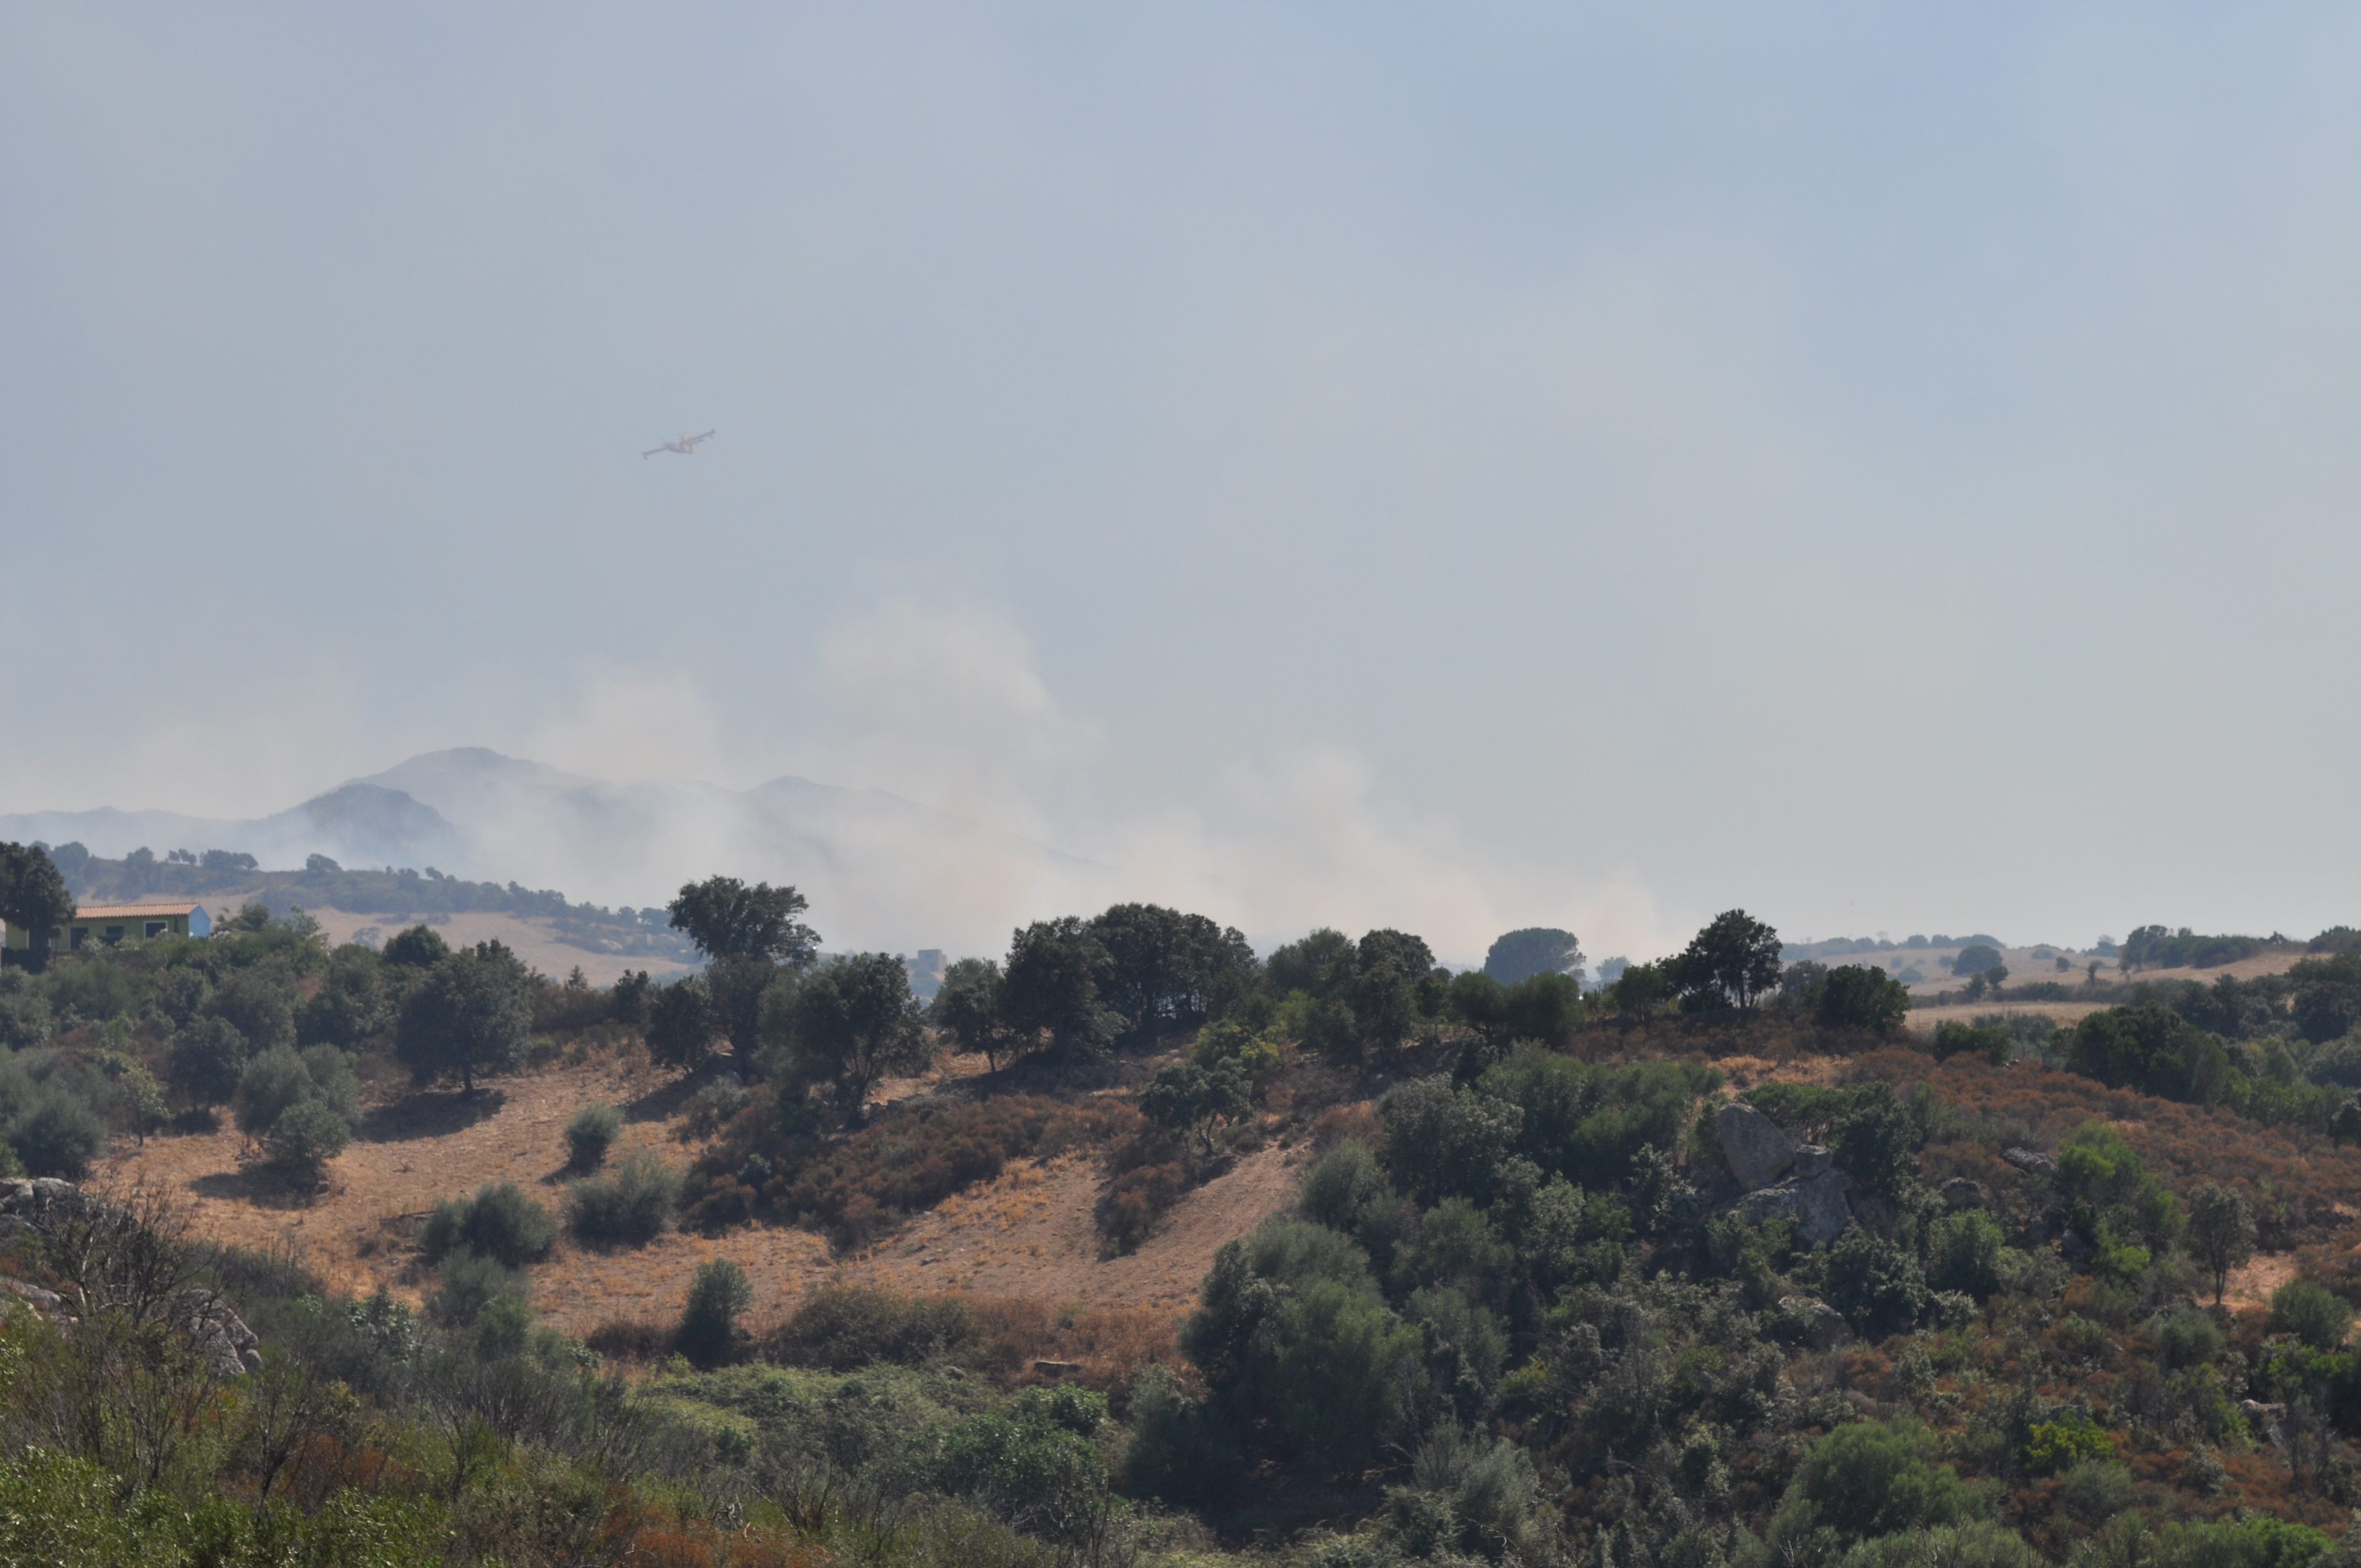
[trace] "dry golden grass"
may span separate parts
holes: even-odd
[[[1137,1254],[1103,1261],[1092,1209],[1100,1185],[1097,1160],[1087,1153],[1012,1163],[996,1180],[962,1191],[857,1256],[833,1256],[824,1238],[802,1230],[749,1226],[714,1237],[670,1232],[645,1247],[598,1253],[562,1238],[551,1258],[530,1268],[535,1304],[550,1323],[577,1337],[605,1320],[675,1317],[697,1266],[717,1256],[737,1261],[754,1285],[757,1319],[783,1317],[809,1288],[832,1278],[1102,1310],[1138,1310],[1165,1321],[1187,1308],[1217,1248],[1293,1199],[1292,1152],[1274,1146],[1246,1158],[1225,1175],[1185,1197]],[[111,1177],[159,1182],[186,1201],[196,1234],[247,1247],[290,1246],[335,1290],[362,1295],[381,1284],[414,1304],[432,1283],[416,1266],[408,1217],[491,1180],[512,1180],[559,1213],[566,1184],[563,1126],[582,1103],[603,1099],[626,1110],[625,1130],[612,1154],[643,1147],[684,1169],[697,1150],[677,1141],[678,1076],[631,1056],[489,1081],[472,1106],[455,1092],[399,1096],[371,1110],[359,1138],[331,1166],[325,1190],[305,1199],[241,1170],[237,1134],[150,1138],[144,1149],[123,1146],[109,1162]]]

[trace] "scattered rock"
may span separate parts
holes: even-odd
[[[1806,1179],[1821,1175],[1833,1168],[1833,1153],[1823,1146],[1806,1144],[1798,1146],[1795,1154],[1793,1172],[1795,1177]]]
[[[966,1375],[961,1368],[956,1365],[949,1365],[944,1368],[944,1375],[952,1380],[964,1380]]]
[[[190,1288],[174,1296],[168,1321],[193,1342],[203,1359],[209,1375],[218,1378],[236,1377],[261,1365],[255,1335],[219,1295],[202,1288]]]
[[[1938,1189],[1939,1195],[1948,1209],[1954,1212],[1965,1209],[1982,1209],[1989,1207],[1988,1194],[1981,1183],[1965,1178],[1952,1178],[1943,1182]]]
[[[7,1276],[0,1276],[0,1293],[15,1297],[45,1316],[62,1312],[65,1306],[64,1299],[53,1291]]]
[[[2257,1433],[2274,1444],[2283,1444],[2285,1440],[2283,1423],[2286,1413],[2285,1403],[2264,1403],[2249,1398],[2239,1400],[2238,1410]]]
[[[1771,1187],[1794,1165],[1798,1141],[1755,1107],[1734,1101],[1721,1108],[1716,1116],[1716,1132],[1723,1156],[1740,1184],[1750,1191]]]
[[[1060,1376],[1082,1370],[1078,1362],[1040,1359],[1034,1362],[1035,1371],[1053,1376]]]
[[[1790,1296],[1780,1299],[1778,1305],[1781,1310],[1802,1321],[1806,1342],[1815,1350],[1828,1350],[1849,1342],[1853,1336],[1844,1318],[1830,1306],[1814,1298]]]
[[[1835,1241],[1854,1218],[1845,1194],[1846,1178],[1832,1168],[1806,1179],[1793,1180],[1749,1192],[1731,1205],[1731,1209],[1754,1223],[1783,1215],[1795,1221],[1795,1239],[1810,1244]]]
[[[2010,1147],[2003,1152],[2002,1158],[2009,1164],[2028,1174],[2049,1176],[2056,1174],[2057,1166],[2055,1158],[2048,1154],[2021,1147]]]

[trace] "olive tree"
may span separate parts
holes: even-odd
[[[533,978],[522,961],[500,942],[491,941],[455,950],[436,964],[403,1003],[397,1036],[396,1053],[422,1083],[455,1075],[472,1096],[475,1073],[507,1069],[519,1058],[529,1036],[533,1011]]]
[[[902,959],[890,953],[855,954],[825,963],[805,979],[795,1002],[792,1026],[795,1074],[806,1083],[829,1083],[848,1124],[858,1125],[868,1093],[883,1077],[923,1071],[933,1052]]]

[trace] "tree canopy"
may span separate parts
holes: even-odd
[[[43,848],[0,841],[0,922],[32,931],[37,944],[46,941],[49,933],[73,918],[77,906],[62,874]]]
[[[1208,917],[1147,903],[1115,905],[1088,923],[1090,930],[1108,956],[1102,989],[1104,1001],[1126,1020],[1129,1034],[1145,1036],[1163,1023],[1200,1022],[1211,1012],[1220,993],[1243,988],[1257,968],[1251,947],[1235,927],[1224,928]]]
[[[396,1054],[423,1082],[456,1074],[467,1093],[473,1094],[475,1073],[509,1067],[520,1057],[529,1035],[533,1015],[533,981],[524,964],[502,943],[491,941],[455,950],[434,966],[405,1001],[398,1025]]]
[[[899,957],[883,952],[853,955],[824,963],[803,981],[795,1009],[795,1070],[806,1083],[829,1083],[846,1122],[858,1124],[868,1092],[885,1076],[922,1071],[931,1058],[931,1047],[908,983],[908,970]]]
[[[1093,1049],[1116,1037],[1124,1016],[1105,1003],[1103,988],[1113,980],[1114,962],[1104,944],[1083,920],[1071,916],[1031,924],[1015,932],[1002,982],[1003,1014],[1009,1026],[1023,1034],[1046,1036],[1060,1050]]]
[[[808,908],[808,901],[792,886],[773,887],[762,882],[750,885],[734,877],[718,875],[685,886],[666,908],[673,927],[683,931],[709,959],[762,959],[793,967],[807,967],[817,956],[818,933],[796,919]]]
[[[1779,984],[1781,945],[1775,928],[1738,908],[1723,913],[1696,935],[1686,949],[1664,966],[1673,989],[1693,1002],[1709,1005],[1732,1004],[1744,1011]]]
[[[1585,959],[1574,933],[1548,927],[1526,927],[1502,934],[1490,946],[1482,970],[1504,984],[1512,984],[1532,975],[1544,972],[1571,974],[1579,980]]]

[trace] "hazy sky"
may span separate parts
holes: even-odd
[[[1802,935],[1976,929],[2076,943],[2144,921],[2301,934],[2361,916],[2357,581],[2361,583],[2361,17],[2348,6],[33,6],[0,16],[0,812],[101,805],[258,815],[426,748],[480,743],[610,778],[808,776],[886,788],[1038,835],[1254,928],[1397,923],[1465,955],[1502,925],[1573,923],[1593,953],[1650,950],[1734,904]],[[639,451],[708,426],[720,435],[692,460]]]

